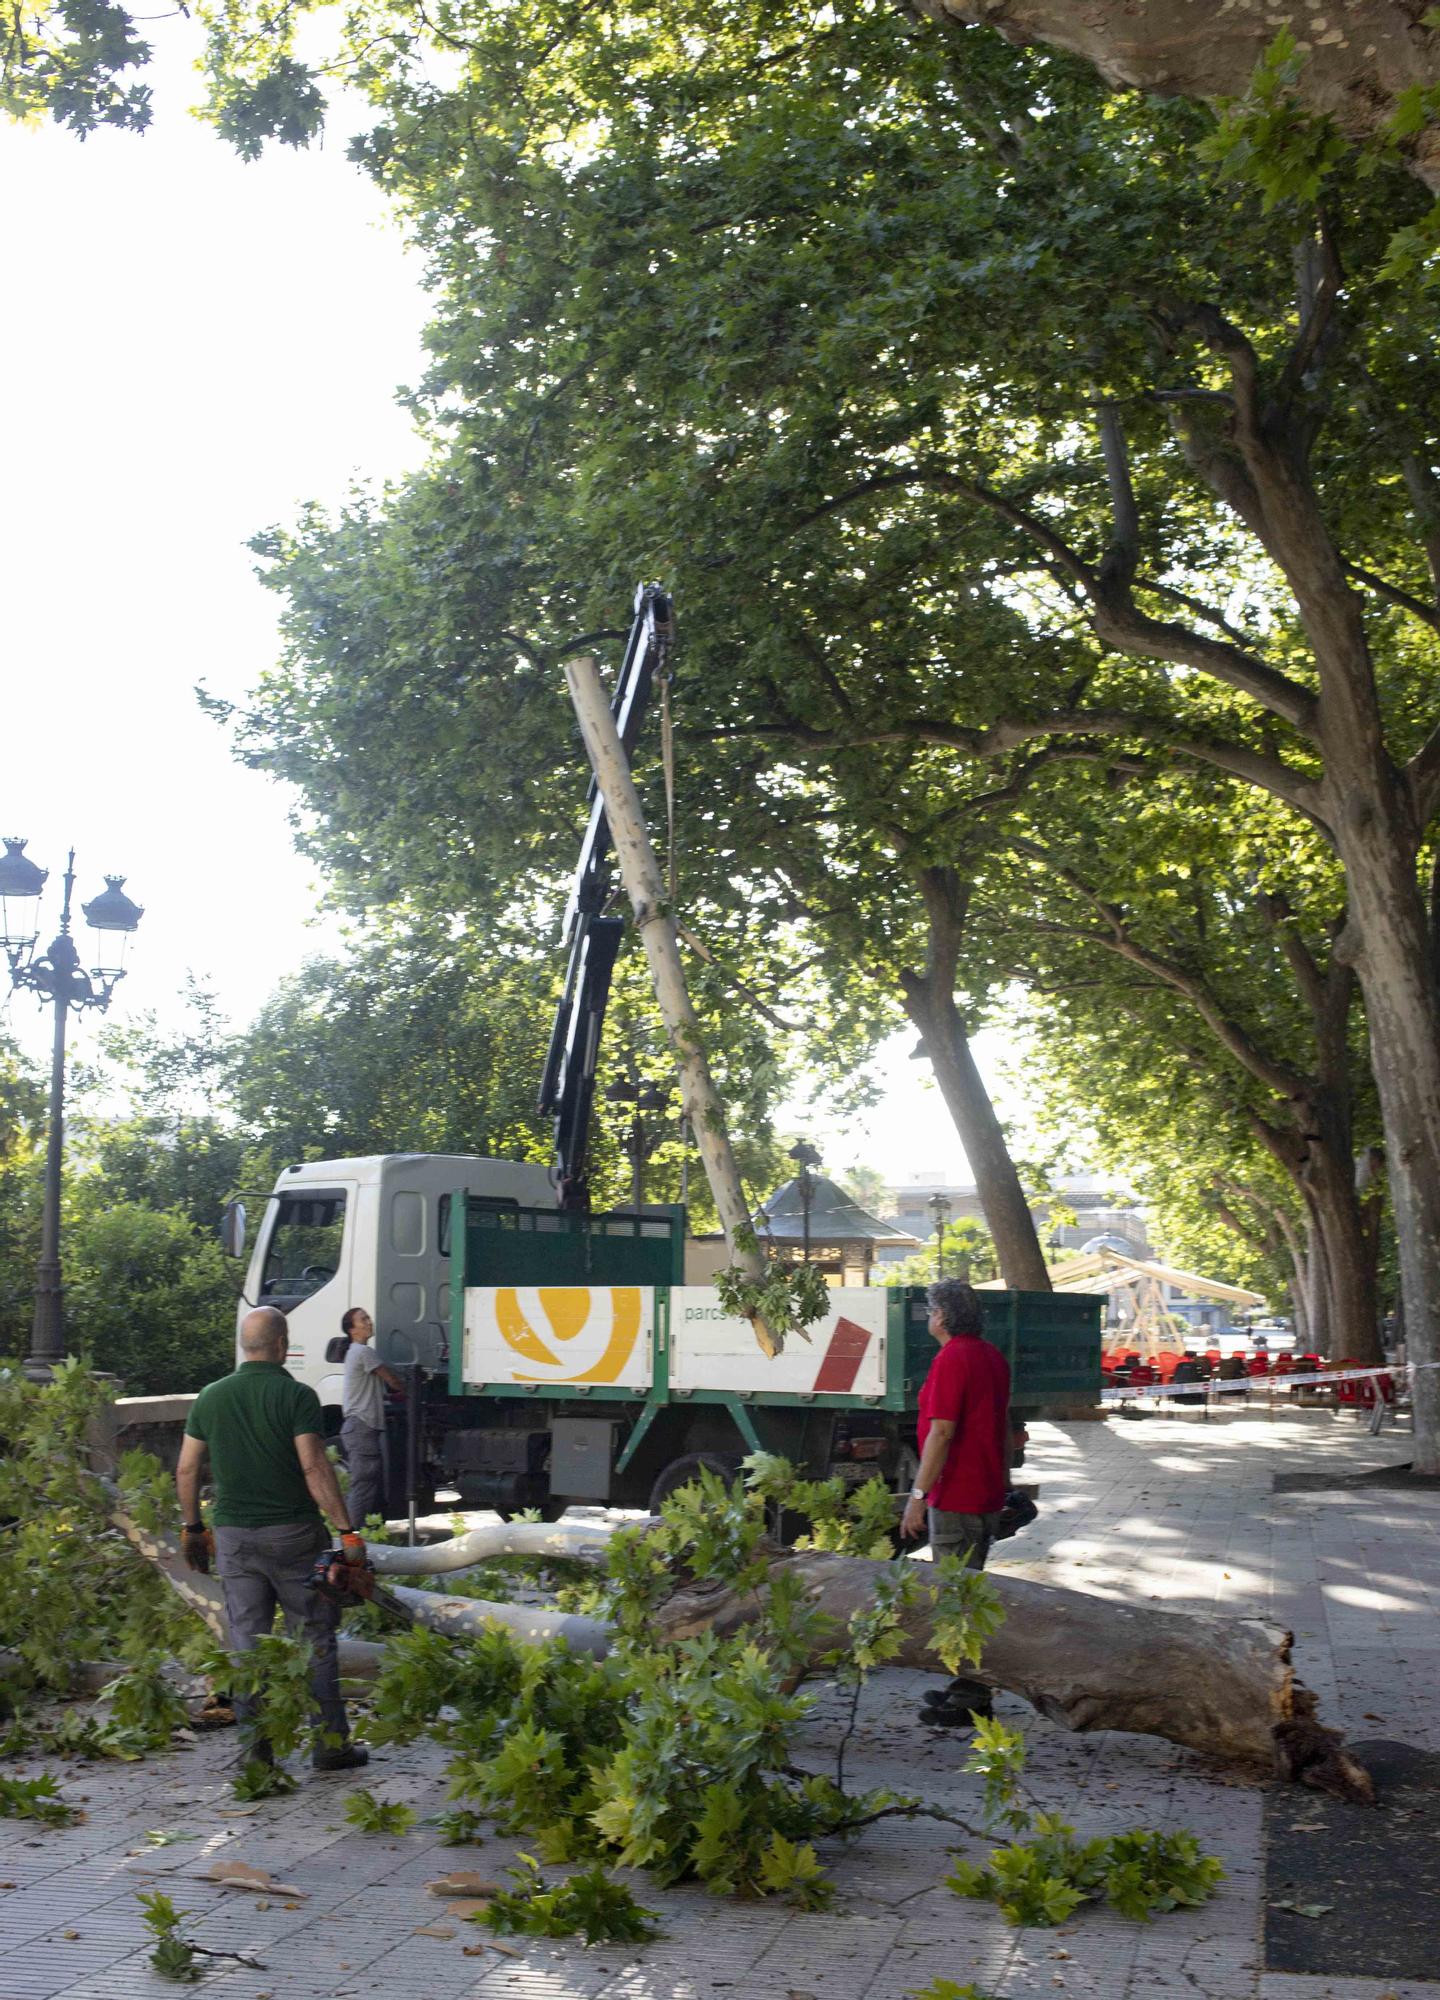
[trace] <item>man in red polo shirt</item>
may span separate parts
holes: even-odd
[[[928,1287],[929,1330],[939,1349],[919,1395],[917,1431],[921,1462],[901,1522],[901,1534],[916,1539],[928,1529],[933,1556],[958,1553],[969,1568],[983,1568],[998,1527],[1008,1485],[1010,1369],[1005,1357],[983,1337],[981,1304],[973,1288],[959,1280],[942,1280]],[[941,1726],[967,1726],[973,1714],[992,1714],[992,1693],[986,1684],[958,1676],[947,1689],[927,1696],[922,1719]]]

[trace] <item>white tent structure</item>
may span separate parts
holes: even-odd
[[[1106,1329],[1103,1345],[1141,1352],[1144,1358],[1153,1360],[1161,1351],[1183,1352],[1187,1336],[1194,1338],[1193,1331],[1167,1309],[1165,1286],[1172,1286],[1190,1296],[1245,1307],[1263,1305],[1264,1297],[1251,1290],[1154,1261],[1133,1258],[1106,1247],[1057,1265],[1051,1272],[1053,1288],[1058,1292],[1109,1295],[1111,1303],[1107,1317],[1122,1324]]]

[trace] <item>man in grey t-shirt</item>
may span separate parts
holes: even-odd
[[[364,1308],[352,1307],[342,1316],[342,1330],[350,1339],[343,1370],[341,1441],[349,1474],[348,1506],[352,1527],[360,1528],[369,1514],[384,1515],[387,1480],[387,1451],[382,1383],[403,1395],[405,1389],[399,1376],[382,1361],[371,1345],[374,1323]]]

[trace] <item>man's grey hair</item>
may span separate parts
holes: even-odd
[[[930,1311],[937,1314],[946,1333],[952,1336],[962,1334],[980,1334],[983,1330],[982,1306],[976,1291],[961,1279],[945,1278],[931,1284],[927,1289],[927,1301]]]
[[[288,1337],[288,1325],[284,1314],[274,1308],[262,1307],[249,1312],[241,1323],[240,1334],[241,1351],[248,1358],[264,1358],[278,1354]]]

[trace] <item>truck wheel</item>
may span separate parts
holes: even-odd
[[[739,1482],[740,1466],[738,1460],[710,1452],[698,1452],[684,1455],[672,1461],[660,1471],[651,1489],[648,1505],[651,1514],[657,1514],[663,1501],[686,1485],[696,1480],[703,1469],[719,1475],[730,1487]]]

